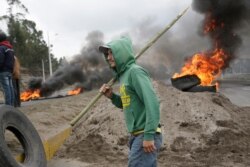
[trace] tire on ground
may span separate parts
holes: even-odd
[[[171,78],[171,82],[174,87],[180,90],[185,91],[195,86],[200,84],[201,82],[200,77],[199,79],[197,75],[184,75],[184,76],[176,78]]]
[[[0,166],[3,167],[46,167],[47,165],[46,158],[42,142],[37,131],[29,120],[24,114],[13,107],[5,105],[5,106],[0,107]],[[17,162],[11,153],[9,149],[5,140],[5,131],[6,129],[11,131],[17,138],[21,144],[24,150],[25,157],[24,162],[21,163]]]

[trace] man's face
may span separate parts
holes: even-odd
[[[116,65],[114,58],[112,54],[112,51],[109,49],[107,54],[105,56],[108,62],[113,69],[114,67],[115,69]]]

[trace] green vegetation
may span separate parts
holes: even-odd
[[[22,67],[27,68],[31,73],[36,74],[42,74],[42,60],[44,61],[46,74],[49,73],[48,46],[43,38],[43,31],[37,30],[35,22],[25,18],[25,14],[28,14],[28,9],[22,4],[20,0],[6,0],[8,4],[8,8],[6,14],[7,15],[0,16],[0,20],[7,24],[7,29],[10,41],[14,48],[16,56],[19,58]],[[51,53],[52,69],[57,69],[62,59],[59,60]],[[22,12],[13,12],[13,8],[14,9],[18,8]]]

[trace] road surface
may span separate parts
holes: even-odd
[[[221,81],[220,83],[220,87],[219,92],[223,94],[230,99],[232,103],[242,107],[246,106],[250,106],[250,81]]]

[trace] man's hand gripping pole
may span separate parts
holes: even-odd
[[[156,34],[156,36],[149,41],[145,46],[146,47],[142,48],[140,52],[136,55],[135,59],[137,59],[149,48],[166,32],[184,15],[187,11],[189,8],[188,6],[184,11],[177,16],[173,21],[162,30]],[[70,122],[71,126],[74,126],[87,112],[99,99],[103,94],[99,92],[88,104],[74,119]],[[116,80],[116,78],[113,78],[106,84],[111,87],[115,82]]]

